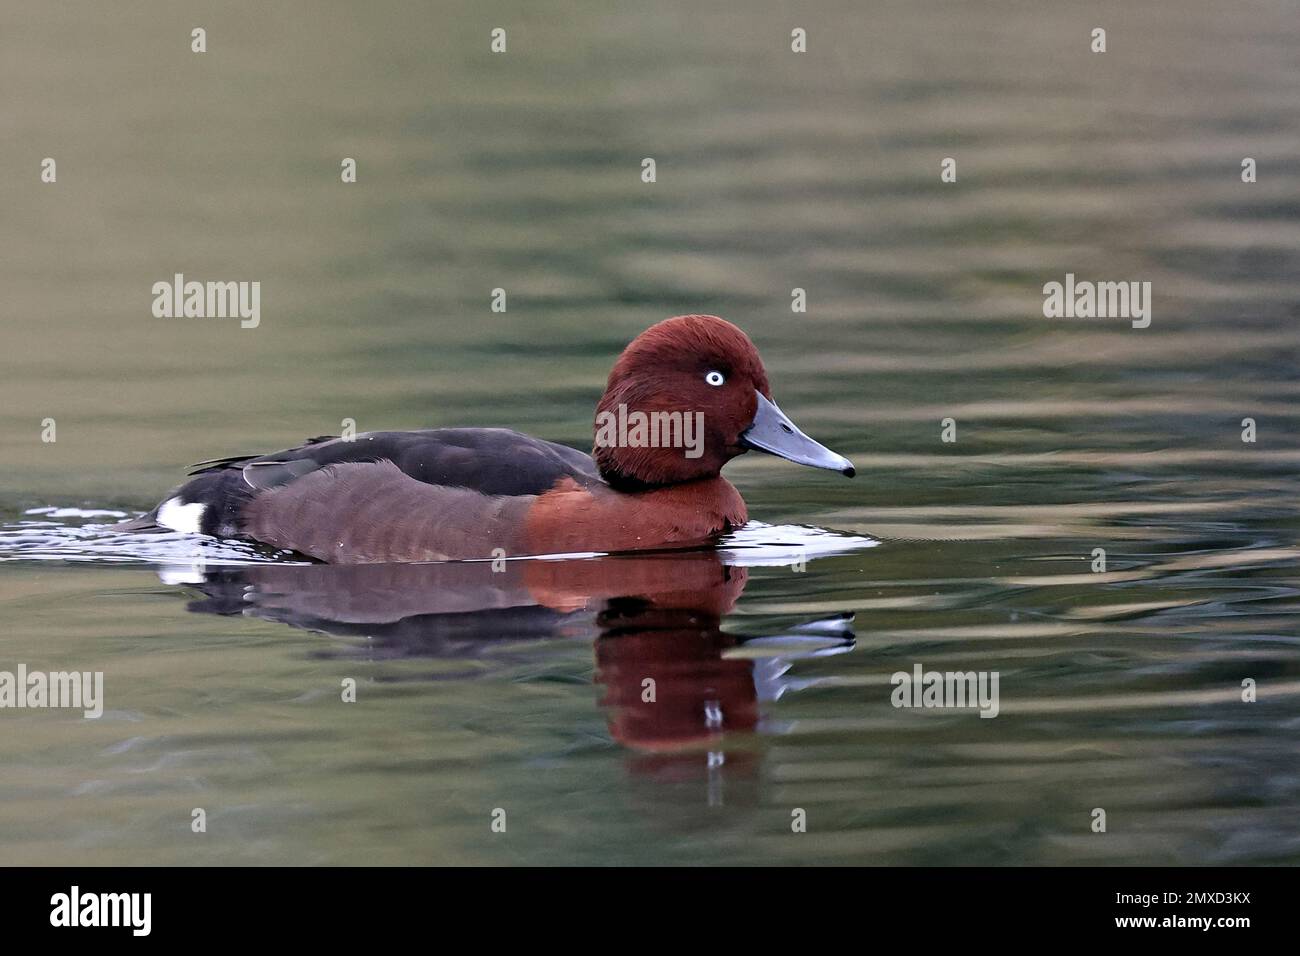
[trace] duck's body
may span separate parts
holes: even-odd
[[[721,477],[621,493],[602,479],[593,459],[577,450],[499,428],[461,428],[362,434],[349,441],[329,438],[270,455],[209,463],[158,510],[162,520],[189,513],[200,521],[184,529],[225,537],[244,536],[332,563],[402,562],[597,551],[624,551],[698,544],[747,520],[744,503],[736,489]],[[186,507],[205,502],[202,511]]]
[[[319,438],[278,453],[207,461],[152,512],[120,527],[130,530],[169,529],[256,540],[333,563],[406,562],[584,552],[611,552],[696,546],[746,522],[748,513],[739,492],[717,472],[727,461],[751,447],[852,474],[851,464],[799,433],[769,400],[765,373],[752,345],[740,330],[714,316],[683,316],[660,323],[633,341],[614,368],[596,420],[618,408],[698,416],[702,440],[687,448],[601,441],[599,427],[595,458],[569,447],[498,428],[456,428],[359,434],[353,439]]]

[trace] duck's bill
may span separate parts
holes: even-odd
[[[837,454],[805,435],[775,404],[757,391],[757,410],[753,423],[740,436],[741,443],[747,447],[774,455],[796,463],[837,471],[849,477],[855,476],[855,469],[851,461]]]

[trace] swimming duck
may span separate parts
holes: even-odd
[[[352,438],[320,437],[276,454],[215,459],[194,465],[190,481],[171,492],[154,511],[115,527],[133,531],[171,530],[253,540],[333,563],[407,562],[589,552],[616,552],[704,546],[748,520],[742,495],[719,472],[728,461],[752,449],[853,477],[853,463],[804,435],[774,403],[763,364],[750,338],[732,323],[711,315],[684,315],[661,321],[634,339],[615,362],[596,412],[595,446],[590,456],[570,447],[499,428],[449,428],[361,433]]]

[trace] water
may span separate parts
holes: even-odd
[[[0,863],[1295,863],[1300,857],[1298,538],[1300,98],[1294,57],[1300,26],[1290,3],[1063,6],[894,4],[755,5],[741,20],[721,6],[572,4],[562,13],[399,2],[355,7],[231,4],[205,14],[210,52],[197,57],[168,5],[0,10],[0,119],[16,173],[1,179],[0,666],[105,671],[106,713],[95,722],[68,711],[0,711]],[[576,446],[589,445],[592,408],[617,349],[652,321],[683,311],[715,311],[746,327],[764,355],[778,402],[805,431],[856,461],[855,481],[750,455],[727,468],[762,527],[721,553],[513,563],[505,579],[480,565],[361,571],[303,566],[265,549],[172,537],[124,541],[97,526],[152,506],[192,460],[286,447],[355,418],[358,429],[501,423]],[[174,274],[263,282],[262,325],[151,317],[151,284]],[[915,666],[1000,673],[1000,715],[894,709],[889,677]],[[1041,287],[1065,276],[1153,282],[1153,322],[1043,319]],[[508,27],[508,56],[487,54],[488,29]],[[1108,26],[1109,53],[1087,53],[1088,30]],[[809,30],[809,54],[787,53],[791,26]],[[58,158],[58,184],[36,181],[44,155]],[[341,157],[358,158],[357,184],[338,182]],[[809,313],[790,314],[791,288],[808,289]],[[938,182],[944,156],[958,158],[958,183]],[[657,679],[657,710],[640,702],[644,677]],[[1239,181],[1243,156],[1258,159],[1259,182]],[[658,183],[639,182],[644,156],[658,159]],[[508,289],[508,312],[487,310],[494,287]],[[208,833],[190,833],[193,808],[207,810]],[[1107,810],[1107,833],[1091,832],[1094,807]]]

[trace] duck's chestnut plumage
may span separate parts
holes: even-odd
[[[499,428],[458,428],[362,433],[349,440],[324,436],[273,454],[216,459],[196,465],[189,482],[172,492],[153,512],[119,526],[124,530],[174,529],[260,541],[329,562],[354,563],[496,558],[558,553],[623,551],[700,546],[748,520],[740,493],[718,473],[728,461],[752,448],[852,475],[852,464],[804,436],[774,405],[762,361],[749,338],[735,326],[715,316],[688,315],[662,321],[636,338],[616,361],[597,409],[597,444],[592,457],[570,447]],[[643,439],[602,441],[599,423],[621,412],[691,415],[700,424],[698,439],[687,447],[658,447]]]

